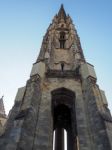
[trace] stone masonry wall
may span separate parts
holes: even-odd
[[[90,133],[90,136],[92,148],[93,150],[97,149],[95,150],[111,150],[107,134],[106,130],[105,123],[100,114],[97,104],[97,98],[94,93],[94,88],[95,88],[94,84],[95,85],[89,77],[87,80],[86,78],[84,82],[83,80],[83,92],[85,103],[86,110],[85,112],[87,116],[88,120],[87,121],[88,125],[88,129]]]
[[[40,80],[38,76],[33,76],[35,77],[31,77],[31,78],[28,82],[26,87],[26,91],[23,99],[22,102],[16,102],[13,108],[10,113],[8,123],[7,121],[6,129],[5,133],[2,136],[0,140],[0,150],[21,150],[19,149],[26,150],[31,150],[33,146],[35,134],[35,131],[38,120],[38,111],[41,98],[40,84]],[[28,144],[29,143],[31,144]]]

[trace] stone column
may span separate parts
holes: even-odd
[[[64,129],[62,128],[57,128],[55,131],[55,150],[64,150]]]

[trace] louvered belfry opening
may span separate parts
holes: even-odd
[[[77,150],[77,131],[76,122],[75,105],[75,94],[71,91],[65,88],[59,88],[61,89],[57,89],[52,92],[52,103],[53,121],[53,130],[54,128],[53,134],[54,132],[53,139],[53,150]]]
[[[65,32],[60,32],[60,40],[59,38],[60,44],[60,48],[63,49],[65,48],[65,40],[66,42],[65,36]]]

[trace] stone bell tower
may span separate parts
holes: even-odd
[[[86,62],[77,32],[70,16],[66,14],[62,4],[58,14],[54,17],[52,22],[48,28],[43,40],[39,56],[35,63],[33,65],[29,80],[27,81],[26,86],[18,89],[17,95],[15,99],[15,103],[11,111],[10,110],[9,118],[5,127],[5,131],[0,138],[0,150],[65,150],[65,148],[68,150],[112,150],[112,118],[108,106],[104,91],[101,90],[97,84],[97,78],[95,73],[94,66]]]

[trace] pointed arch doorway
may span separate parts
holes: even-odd
[[[76,115],[75,108],[75,93],[68,89],[64,88],[61,88],[54,90],[51,92],[52,96],[52,104],[53,122],[53,150],[78,150],[77,135]]]

